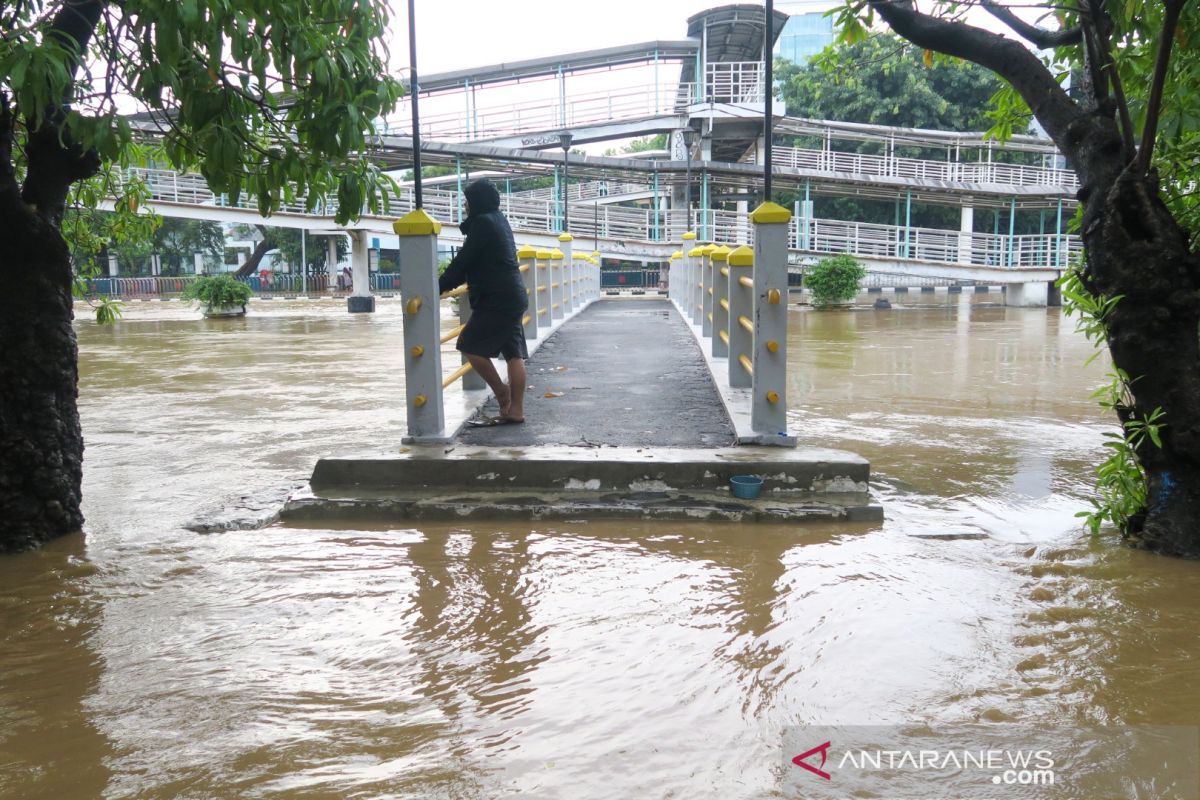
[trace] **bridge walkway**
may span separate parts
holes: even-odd
[[[627,299],[606,298],[593,303],[547,339],[527,362],[529,386],[525,403],[526,424],[489,427],[463,427],[456,440],[462,444],[488,446],[571,445],[581,447],[695,447],[712,448],[736,445],[736,433],[723,407],[702,352],[675,307],[666,298],[648,297]],[[494,398],[481,409],[484,416],[499,414]]]

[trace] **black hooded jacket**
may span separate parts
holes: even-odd
[[[444,293],[464,283],[468,283],[470,307],[474,310],[491,310],[520,314],[526,310],[528,302],[525,286],[518,268],[514,238],[507,220],[499,210],[500,194],[490,181],[478,180],[467,186],[464,192],[469,204],[469,214],[459,227],[465,235],[464,244],[439,279],[439,292]]]

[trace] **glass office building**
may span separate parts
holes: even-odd
[[[785,59],[798,64],[806,63],[808,59],[820,52],[834,41],[833,18],[825,16],[821,10],[790,16],[783,28],[777,40],[774,53],[777,58]]]

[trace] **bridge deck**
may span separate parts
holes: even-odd
[[[502,446],[553,445],[648,447],[718,447],[736,444],[735,431],[725,412],[702,353],[678,312],[666,298],[605,299],[594,303],[547,339],[527,363],[530,387],[526,394],[526,424],[479,428],[465,427],[457,439],[464,444]],[[495,399],[483,408],[484,415],[499,414]]]
[[[883,515],[868,494],[869,463],[852,453],[818,447],[740,446],[708,364],[689,327],[670,301],[640,297],[596,300],[542,342],[527,365],[530,377],[525,424],[463,429],[452,443],[389,446],[379,455],[322,458],[316,466],[309,490],[293,494],[281,514],[290,521],[523,519],[566,520],[609,518],[795,522],[809,520],[876,521]],[[730,476],[751,473],[765,479],[761,499],[734,499],[727,488]],[[498,412],[492,399],[479,410],[486,415]]]

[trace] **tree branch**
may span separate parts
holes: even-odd
[[[1159,38],[1159,50],[1157,55],[1147,107],[1147,113],[1141,145],[1138,151],[1136,166],[1140,174],[1144,174],[1149,170],[1151,157],[1155,141],[1164,85],[1177,25],[1186,0],[1167,0],[1162,31]]]
[[[1124,159],[1125,163],[1131,162],[1135,156],[1134,128],[1119,73],[1112,55],[1109,37],[1112,25],[1103,0],[1089,0],[1088,5],[1092,22],[1088,29],[1094,39],[1095,47],[1100,59],[1100,65],[1112,89],[1119,116]]]
[[[1083,31],[1082,26],[1056,31],[1046,30],[1021,20],[1006,7],[993,0],[980,0],[983,7],[995,17],[1006,24],[1015,32],[1041,49],[1050,49],[1056,47],[1083,43]]]
[[[974,62],[994,72],[1009,82],[1023,98],[1041,124],[1064,152],[1069,152],[1068,127],[1083,114],[1038,57],[1019,42],[962,22],[951,22],[916,11],[911,0],[868,0],[869,5],[900,35],[919,46]]]

